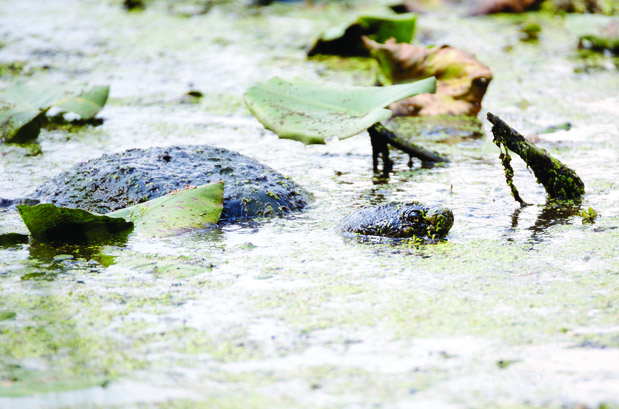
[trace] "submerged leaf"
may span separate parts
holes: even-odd
[[[58,207],[52,204],[41,204],[33,206],[22,205],[18,206],[19,213],[33,237],[41,241],[86,242],[95,242],[103,240],[116,233],[127,230],[135,226],[134,233],[151,237],[158,237],[176,234],[193,229],[210,227],[218,222],[223,206],[224,182],[218,182],[172,193],[144,203],[103,215],[86,211],[81,209]]]
[[[477,60],[473,55],[466,52],[446,45],[441,47],[427,48],[406,44],[397,44],[392,40],[382,45],[365,37],[364,42],[371,53],[377,60],[381,69],[380,81],[385,84],[394,84],[410,82],[433,76],[437,78],[437,91],[435,95],[425,94],[415,96],[392,104],[389,108],[398,116],[412,116],[439,115],[443,114],[476,116],[481,108],[481,101],[492,78],[492,74],[489,68]]]
[[[267,82],[254,85],[245,94],[245,101],[249,109],[264,126],[275,133],[281,138],[297,140],[307,144],[324,144],[326,138],[335,137],[342,139],[358,134],[376,123],[391,118],[391,112],[384,107],[394,102],[413,95],[434,92],[436,88],[435,78],[428,78],[414,83],[387,87],[355,87],[316,83],[298,79],[286,81],[276,77]]]
[[[84,90],[73,86],[57,85],[29,85],[18,83],[0,92],[0,138],[6,142],[21,143],[37,137],[44,122],[46,113],[51,107],[55,107],[61,112],[71,112],[77,114],[83,119],[91,119],[102,109],[107,100],[109,92],[109,86],[102,86]]]
[[[334,27],[324,32],[317,40],[313,46],[308,52],[308,56],[320,54],[326,54],[348,56],[361,56],[369,54],[362,43],[362,36],[366,36],[377,42],[382,43],[393,37],[397,42],[408,43],[412,41],[414,34],[417,15],[412,13],[407,14],[387,16],[361,16],[353,23]]]
[[[111,217],[121,217],[132,221],[135,225],[135,231],[140,234],[159,237],[177,234],[194,229],[206,228],[216,224],[219,220],[223,207],[224,182],[222,181],[201,186],[197,188],[191,188],[166,195],[138,205],[108,213]]]

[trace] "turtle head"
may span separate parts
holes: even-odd
[[[427,227],[427,233],[428,237],[445,237],[454,223],[454,217],[451,210],[439,205],[435,206],[431,206],[424,212],[424,216]]]
[[[452,211],[440,205],[427,206],[417,202],[411,202],[402,206],[401,217],[402,224],[400,230],[399,237],[410,237],[412,236],[434,238],[444,237],[453,225],[454,219]]]

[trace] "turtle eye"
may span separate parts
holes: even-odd
[[[405,209],[403,212],[403,219],[412,224],[418,223],[424,220],[424,215],[421,211],[413,209]]]

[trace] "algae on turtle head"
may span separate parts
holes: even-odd
[[[440,205],[427,206],[417,202],[403,203],[393,202],[386,204],[362,209],[348,215],[340,222],[339,229],[342,233],[351,233],[357,235],[372,236],[399,239],[416,237],[420,239],[433,239],[445,237],[453,225],[454,219],[452,211]]]

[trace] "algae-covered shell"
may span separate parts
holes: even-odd
[[[369,236],[379,236],[389,238],[441,238],[447,235],[454,222],[454,217],[452,211],[442,206],[427,206],[418,202],[400,203],[395,202],[382,205],[361,209],[346,216],[339,224],[339,230],[344,233]]]
[[[204,145],[190,146],[176,146],[145,149],[132,149],[116,154],[105,154],[98,158],[79,164],[39,186],[28,198],[61,206],[78,208],[99,213],[105,213],[156,198],[175,190],[190,186],[197,186],[221,180],[225,181],[224,206],[220,221],[226,223],[263,216],[271,216],[302,209],[308,203],[310,196],[304,189],[272,169],[252,159],[230,150]]]

